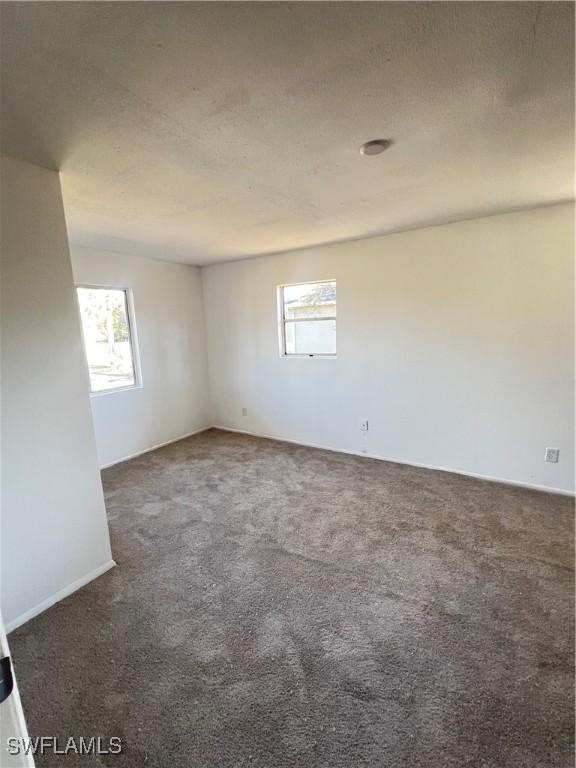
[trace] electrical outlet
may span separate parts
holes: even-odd
[[[560,450],[557,448],[545,448],[545,461],[549,463],[558,463]]]
[[[246,417],[248,412],[247,409],[248,408],[244,408],[246,407],[242,408],[242,416],[245,417]]]
[[[366,420],[361,422],[360,429],[363,432],[367,432],[369,428],[369,424],[368,420]]]

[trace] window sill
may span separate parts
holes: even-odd
[[[141,384],[136,384],[134,385],[125,386],[121,387],[117,387],[95,391],[90,391],[90,398],[95,398],[106,395],[137,390],[141,390],[143,388]]]
[[[336,354],[322,354],[319,353],[315,354],[282,354],[279,356],[283,359],[335,359],[339,356]]]

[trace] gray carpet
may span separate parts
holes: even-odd
[[[356,768],[364,766],[399,768],[548,768],[573,766],[573,500],[457,476],[211,430],[103,472],[116,568],[13,633],[10,639],[31,734],[122,736],[124,753],[95,760],[77,756],[37,758],[37,766],[133,766],[153,768]]]

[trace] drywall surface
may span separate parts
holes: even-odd
[[[568,204],[429,228],[417,231],[203,268],[213,421],[217,425],[308,443],[565,491],[574,490],[573,419],[573,208]],[[337,355],[336,359],[281,358],[278,351],[277,284],[336,278],[337,282]],[[545,447],[560,447],[559,464],[544,463]],[[369,420],[369,432],[361,433],[360,423]]]
[[[77,311],[58,174],[9,158],[2,158],[1,171],[2,365],[2,613],[8,630],[23,616],[29,616],[80,581],[112,564],[108,530],[89,404],[87,376]]]
[[[142,385],[133,389],[92,395],[91,402],[100,465],[105,466],[208,426],[207,371],[201,277],[199,268],[116,253],[71,247],[75,283],[129,288],[132,294]]]

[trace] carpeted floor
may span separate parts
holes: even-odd
[[[141,768],[465,768],[566,768],[573,764],[573,500],[436,472],[211,430],[103,472],[116,568],[11,634],[10,639],[31,735],[122,736],[123,754],[95,759],[74,756],[37,758],[37,766],[127,766]]]

